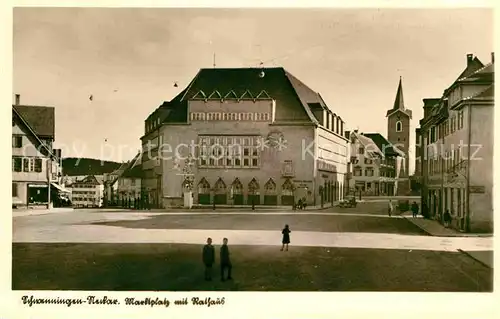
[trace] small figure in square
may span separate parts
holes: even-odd
[[[394,209],[392,202],[392,201],[393,200],[389,199],[388,209],[388,213],[389,217],[391,217]]]
[[[283,238],[282,239],[282,244],[281,251],[283,251],[286,244],[286,249],[284,250],[288,251],[288,246],[290,242],[290,236],[291,230],[289,229],[289,225],[287,224],[282,231]]]
[[[207,242],[208,243],[204,246],[202,255],[204,266],[205,264],[205,280],[211,281],[212,277],[212,265],[214,264],[215,260],[215,250],[213,246],[212,245],[212,239],[208,237]]]
[[[230,259],[230,254],[228,246],[228,240],[229,239],[225,238],[223,240],[223,244],[220,249],[220,257],[221,277],[221,281],[225,281],[225,271],[227,268],[228,277],[227,275],[227,280],[232,280],[231,272],[232,268],[232,265]]]
[[[451,215],[449,211],[450,210],[446,210],[445,214],[444,215],[444,224],[446,228],[450,227],[452,219]]]
[[[417,217],[419,212],[419,208],[418,204],[414,201],[411,208],[412,212],[413,218],[416,218]]]

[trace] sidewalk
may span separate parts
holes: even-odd
[[[116,210],[145,211],[158,212],[181,211],[214,211],[213,206],[211,205],[193,205],[191,209],[184,207],[176,207],[160,208],[142,209],[136,210],[132,208],[109,207],[105,208],[103,207],[95,210],[111,211]],[[255,205],[255,212],[262,211],[291,211],[294,209],[290,206],[262,205]],[[248,211],[252,211],[252,206],[246,205],[216,205],[215,211],[224,210],[233,210],[235,209]],[[338,202],[335,202],[333,207],[331,204],[324,204],[323,208],[321,205],[311,206],[306,207],[305,211],[311,211],[329,209],[334,207],[338,205]],[[297,210],[298,211],[304,211],[302,210]]]
[[[493,269],[494,255],[493,251],[465,251],[461,249],[457,249],[461,252],[465,254],[474,259],[480,263],[488,267]]]
[[[28,209],[24,208],[20,209],[12,209],[12,217],[30,216],[35,215],[42,215],[56,213],[61,213],[70,212],[74,211],[74,209],[70,207],[66,207],[62,208],[56,207],[58,208],[49,208],[51,209],[44,208]]]
[[[415,225],[427,233],[432,236],[445,237],[493,237],[493,234],[481,234],[467,233],[463,233],[451,228],[447,228],[442,225],[437,221],[423,218],[420,214],[417,218],[412,218],[411,212],[406,212],[400,215],[402,216]]]

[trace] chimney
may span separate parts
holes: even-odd
[[[491,52],[491,62],[493,65],[494,61],[494,52]]]
[[[20,96],[19,94],[15,94],[15,105],[19,105],[20,103]]]
[[[467,66],[469,66],[473,60],[473,54],[467,54]]]

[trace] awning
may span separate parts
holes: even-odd
[[[55,183],[51,183],[52,187],[53,186],[61,192],[67,193],[71,193],[71,191],[62,187],[59,185]]]

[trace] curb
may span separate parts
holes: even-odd
[[[427,234],[431,236],[437,236],[433,234],[423,227],[411,221],[407,216],[401,215],[399,215],[409,222],[420,229],[421,230],[425,232]]]
[[[468,238],[478,238],[478,237],[482,238],[486,238],[493,237],[493,234],[469,234],[465,233],[447,234],[436,234],[432,233],[423,227],[413,222],[412,221],[411,219],[406,216],[401,216],[417,227],[429,235],[435,237],[447,237],[451,238],[455,237]]]
[[[460,252],[479,263],[488,268],[493,269],[493,267],[489,265],[484,262],[473,256],[467,252],[462,250],[463,249],[458,249],[459,253]]]

